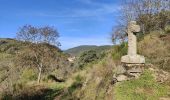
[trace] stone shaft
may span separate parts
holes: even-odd
[[[131,32],[129,32],[128,37],[128,55],[131,55],[132,56],[137,54],[137,42],[136,44],[137,40],[137,39],[135,35]]]

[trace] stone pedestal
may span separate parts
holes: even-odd
[[[121,60],[122,63],[133,64],[144,64],[145,63],[145,59],[144,56],[138,55],[126,55],[122,57]]]

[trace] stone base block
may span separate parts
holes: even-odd
[[[121,60],[122,63],[131,64],[144,64],[145,63],[145,59],[144,56],[139,55],[129,56],[131,55],[126,55],[122,57]]]

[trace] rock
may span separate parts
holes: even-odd
[[[116,67],[115,70],[116,74],[122,74],[126,72],[126,69],[121,65],[120,65]]]
[[[157,81],[158,82],[163,83],[168,80],[169,76],[168,73],[167,73],[164,71],[160,72],[162,71],[156,73],[158,74],[155,74],[155,77]]]
[[[98,84],[102,81],[102,78],[100,77],[98,77],[95,79],[95,83]]]
[[[113,77],[112,81],[111,79],[111,85],[113,85],[118,82],[116,77]]]
[[[155,67],[152,67],[148,69],[153,72],[153,76],[157,82],[162,83],[167,82],[165,81],[169,81],[167,80],[170,79],[169,75],[170,75],[169,73],[163,70],[159,69]]]
[[[142,69],[140,67],[136,68],[135,67],[130,69],[126,72],[131,73],[142,73]]]
[[[138,79],[139,78],[141,74],[139,73],[130,73],[130,75],[134,77],[136,79]]]
[[[124,75],[118,75],[116,79],[117,79],[118,82],[120,82],[128,80],[128,77]]]
[[[154,68],[150,67],[149,69],[150,71],[154,71]]]

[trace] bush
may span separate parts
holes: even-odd
[[[26,81],[31,81],[36,80],[37,76],[34,70],[32,69],[25,69],[22,74],[21,76],[21,80]]]
[[[167,25],[165,28],[165,32],[168,34],[170,34],[170,25]]]
[[[113,51],[112,56],[114,60],[120,60],[122,56],[127,54],[127,43],[123,43],[120,45],[115,46]]]
[[[76,89],[81,88],[83,85],[83,77],[82,77],[79,75],[78,74],[75,78],[75,82],[71,83],[73,84],[68,88],[69,93],[73,93]]]
[[[77,60],[77,66],[81,69],[83,69],[84,66],[88,64],[97,60],[98,58],[96,51],[92,50],[88,50],[90,51],[83,52],[82,55],[81,53]]]

